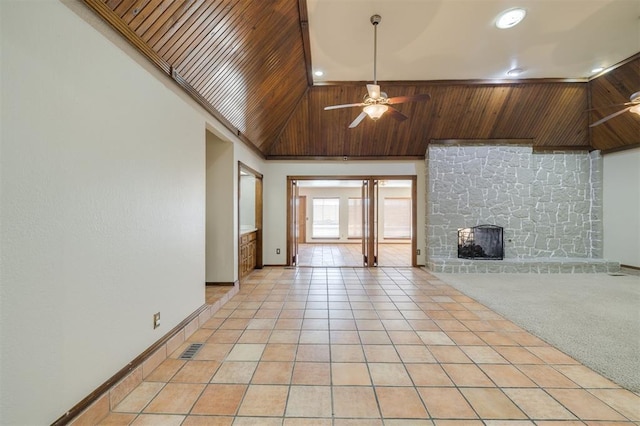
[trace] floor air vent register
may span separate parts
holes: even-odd
[[[179,359],[184,360],[191,360],[201,348],[203,345],[203,343],[193,343],[180,355]]]

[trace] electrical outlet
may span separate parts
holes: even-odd
[[[417,255],[420,255],[421,254],[421,250],[419,249],[417,249]]]
[[[280,254],[281,253],[280,248],[277,248],[276,250],[276,254]]]
[[[160,312],[158,312],[153,315],[153,328],[155,329],[159,327],[161,322],[160,321]]]

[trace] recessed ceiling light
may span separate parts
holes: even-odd
[[[596,67],[591,70],[592,73],[598,73],[604,70],[604,67]]]
[[[509,76],[513,77],[518,76],[524,72],[524,69],[519,67],[517,67],[512,69],[511,69],[505,73]]]
[[[314,75],[318,77],[320,77],[324,75],[324,72],[320,70],[318,70],[314,72]]]
[[[504,11],[498,17],[496,21],[496,26],[501,29],[505,29],[514,27],[523,20],[526,15],[526,10],[522,8],[515,8]]]

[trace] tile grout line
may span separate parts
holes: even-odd
[[[339,330],[341,329],[332,330],[330,320],[331,320],[329,304],[329,290],[328,286],[329,280],[328,274],[326,277],[327,287],[327,319],[326,317],[328,327],[326,331],[327,331],[329,339],[327,345],[328,345],[329,353],[330,379],[330,387],[338,386],[333,384],[333,371],[331,366],[334,362],[333,359],[332,344],[331,331],[350,331],[348,330]],[[415,383],[414,379],[409,373],[406,367],[406,362],[401,358],[397,348],[397,343],[395,343],[389,334],[390,330],[385,327],[384,323],[382,323],[383,329],[387,338],[389,339],[390,343],[393,347],[396,354],[399,358],[407,375],[413,384],[412,388],[417,391],[418,387]],[[286,408],[288,403],[288,399],[291,389],[294,384],[292,383],[293,377],[292,377],[297,360],[297,356],[298,350],[300,345],[305,343],[300,343],[300,339],[302,334],[304,323],[304,319],[303,317],[300,327],[298,335],[298,340],[296,344],[296,350],[293,363],[294,367],[292,368],[287,399],[285,406],[285,412],[283,418],[287,417],[286,416]],[[364,351],[364,347],[365,345],[359,337],[360,342],[359,346],[362,348],[363,354],[369,375],[369,379],[371,383],[371,387],[374,389],[374,393],[380,414],[382,421],[383,419],[381,409],[379,401],[375,392],[375,387],[369,366],[369,362],[366,357],[366,353]],[[589,391],[589,389],[611,389],[609,388],[587,388],[577,383],[575,383],[578,389],[588,392],[588,394],[600,401],[605,405],[613,410],[627,420],[627,416],[621,413],[613,407],[608,404]],[[517,403],[510,398],[504,391],[502,387],[498,386],[494,379],[487,377],[487,379],[496,386],[491,388],[499,389],[502,395],[504,396],[520,410],[530,421],[534,421],[530,416],[519,407]],[[557,400],[551,395],[547,391],[547,387],[542,387],[536,383],[536,389],[541,390],[547,395],[555,401],[562,407],[572,414],[575,415],[572,411],[567,408],[563,403]],[[466,345],[467,346],[472,346],[485,347],[489,348],[493,350],[500,355],[501,355],[497,350],[496,352],[494,345],[488,343],[475,334],[478,331],[468,330],[482,340],[484,344],[482,345]],[[562,365],[560,364],[551,364],[543,360],[544,365],[552,369],[573,383],[573,380],[563,374],[563,372],[558,370],[554,365]],[[471,363],[461,363],[464,364],[468,364],[473,365],[477,368],[486,376],[488,376],[480,366],[493,363],[479,363],[471,358]],[[275,319],[274,326],[270,329],[269,336],[267,339],[267,343],[265,343],[265,348],[268,343],[277,323],[277,321],[282,313],[284,309],[280,309],[278,315]],[[505,358],[506,364],[501,363],[498,365],[509,365],[516,368],[518,371],[522,371],[516,365],[529,365],[527,364],[514,364]],[[352,316],[354,316],[353,320],[355,324],[355,331],[359,336],[360,329],[358,328],[356,319],[353,313],[354,310],[353,307],[349,311],[351,312]],[[256,374],[257,366],[253,373],[252,372],[252,377],[247,385],[247,390],[248,390],[254,375]],[[460,392],[463,397],[469,404],[476,414],[480,419],[480,417],[473,407],[463,394]],[[523,349],[528,350],[526,346],[524,346],[516,341],[517,345],[513,347],[518,347]],[[373,310],[378,316],[378,321],[383,321],[379,316],[375,305],[373,305]],[[238,340],[242,337],[240,337],[233,343],[229,352],[232,351],[234,346],[239,343]],[[331,394],[332,411],[336,409],[333,403],[333,391]],[[307,294],[307,301],[310,294],[312,285],[310,282],[309,287]],[[425,402],[420,395],[420,400],[429,414]],[[448,336],[447,331],[438,326],[441,332]],[[442,363],[436,358],[436,364],[442,368]],[[444,372],[450,380],[452,379],[450,375],[447,371],[443,369]],[[453,385],[457,389],[465,387],[460,387],[452,380]],[[289,288],[287,295],[291,294],[291,289],[292,285],[288,284]],[[371,294],[366,294],[369,299],[369,303],[373,303],[371,300]],[[423,344],[428,352],[429,350],[428,345],[423,341]],[[169,381],[163,385],[163,386],[156,396],[161,392],[170,380]],[[547,345],[543,347],[549,347],[554,348],[553,346],[548,344],[549,343],[543,342]],[[418,331],[411,325],[411,329],[414,333]],[[401,312],[397,305],[392,301],[397,310]],[[456,347],[465,346],[464,345],[460,345],[454,342]],[[241,336],[247,331],[246,325],[243,332]],[[259,310],[258,308],[254,314],[254,318]],[[242,402],[238,406],[238,411],[243,403]],[[486,424],[485,419],[481,419],[482,422]],[[177,374],[177,370],[172,376],[173,377]],[[246,394],[246,390],[243,396],[243,401]],[[376,286],[384,288],[381,284]],[[286,298],[285,296],[283,303],[286,303]],[[409,321],[405,316],[404,321]],[[215,371],[211,379],[212,380],[215,375]],[[517,388],[517,387],[513,389],[526,389],[524,388]],[[183,365],[178,371],[185,367]],[[220,330],[220,326],[215,330]],[[262,361],[258,360],[258,365]],[[411,297],[406,294],[406,290],[404,295]],[[422,312],[426,313],[421,307]],[[527,377],[526,373],[521,372]],[[342,281],[344,287],[344,278]],[[570,364],[561,364],[564,365],[572,365]],[[432,418],[430,414],[428,418]],[[228,315],[225,320],[229,318]],[[315,330],[313,329],[306,329],[309,330]],[[260,356],[262,357],[265,352]],[[414,286],[418,286],[416,283]],[[444,345],[447,346],[452,346],[450,345]],[[538,365],[536,364],[530,364],[533,365]],[[304,310],[306,311],[306,306]],[[198,397],[196,401],[200,398]],[[147,404],[145,408],[149,405]],[[234,310],[238,308],[236,307]],[[579,418],[578,416],[575,417]],[[206,390],[206,384],[205,387]]]

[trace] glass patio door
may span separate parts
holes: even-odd
[[[297,266],[299,263],[299,246],[300,226],[304,226],[307,224],[301,224],[299,218],[300,200],[298,182],[295,180],[290,180],[289,185],[287,189],[289,202],[288,211],[289,220],[288,221],[290,228],[289,230],[290,238],[288,238],[287,251],[287,264],[291,266]]]

